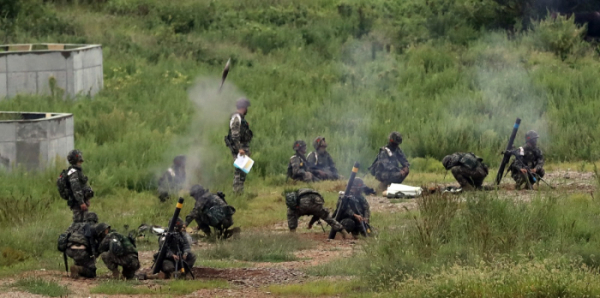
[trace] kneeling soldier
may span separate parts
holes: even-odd
[[[305,156],[306,152],[306,143],[302,140],[298,140],[294,142],[293,149],[297,152],[290,159],[288,166],[287,175],[290,178],[301,181],[308,182],[318,181],[320,179],[317,178],[311,173]]]
[[[463,190],[480,189],[484,180],[488,174],[488,167],[483,163],[483,159],[472,153],[457,152],[453,154],[445,156],[442,161],[442,163],[446,170],[450,170],[457,181]]]
[[[219,237],[224,236],[228,238],[232,233],[227,229],[233,225],[233,221],[232,216],[235,212],[235,208],[228,206],[223,193],[214,194],[210,193],[208,189],[204,189],[201,185],[194,185],[190,190],[190,194],[195,200],[195,206],[188,216],[186,216],[186,227],[194,220],[197,222],[199,229],[203,231],[207,236],[211,235],[210,227],[213,227],[219,231]]]
[[[96,278],[96,269],[95,260],[98,255],[98,245],[109,232],[110,226],[105,223],[99,223],[92,226],[86,223],[78,226],[78,229],[72,232],[67,238],[66,255],[74,260],[75,264],[71,266],[70,270],[72,279],[80,276],[88,278]]]
[[[184,268],[182,262],[186,262],[189,268],[192,269],[197,257],[191,252],[191,245],[182,230],[184,223],[181,218],[177,218],[175,225],[174,232],[169,243],[166,243],[167,251],[165,258],[161,266],[161,271],[165,274],[165,278],[169,278],[177,270],[175,269]],[[159,252],[162,247],[167,236],[163,234],[159,238]],[[155,262],[158,255],[158,251],[154,256]]]
[[[308,165],[311,169],[311,173],[317,177],[322,180],[335,180],[339,179],[338,171],[333,160],[331,156],[327,151],[327,143],[324,137],[320,136],[313,141],[313,147],[316,149],[308,155],[307,159]]]
[[[332,218],[328,209],[324,207],[324,200],[319,193],[311,189],[304,188],[293,192],[289,192],[285,194],[285,198],[287,207],[287,214],[288,226],[291,232],[295,232],[298,225],[298,221],[299,217],[306,215],[312,216],[307,229],[311,229],[314,223],[322,219],[335,230],[341,232],[344,237],[348,234],[344,231],[342,225]]]
[[[101,255],[103,261],[108,269],[112,271],[113,278],[119,278],[119,273],[118,266],[122,266],[122,274],[125,279],[132,279],[134,276],[136,271],[141,267],[138,258],[138,252],[135,245],[135,240],[130,237],[126,237],[116,232],[111,232],[103,239],[99,246],[99,252]]]
[[[340,218],[340,223],[348,233],[351,233],[356,238],[362,231],[363,222],[368,225],[370,217],[370,207],[366,199],[362,193],[369,189],[366,188],[362,179],[360,178],[355,178],[354,182],[351,189],[351,195],[345,199],[351,200],[344,206],[346,206],[345,210],[339,210],[344,196],[340,195],[336,208],[335,215],[336,213],[336,218]],[[341,212],[340,217],[337,217],[337,212]]]
[[[527,189],[531,189],[537,178],[543,178],[545,174],[543,167],[544,165],[544,158],[542,152],[537,145],[537,140],[539,136],[536,131],[531,130],[526,133],[526,146],[516,148],[515,159],[509,167],[513,179],[516,183],[516,188],[519,189],[525,184]]]

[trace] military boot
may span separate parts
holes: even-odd
[[[82,266],[74,265],[73,264],[70,268],[70,274],[71,278],[78,278],[80,273],[82,272],[83,268]]]
[[[343,239],[348,239],[349,237],[349,236],[348,232],[344,229],[343,228],[340,232],[340,235],[341,233]]]
[[[294,229],[290,229],[290,232],[295,233],[296,231],[295,227]]]
[[[115,279],[119,279],[120,275],[120,273],[118,269],[117,267],[117,269],[113,269],[112,272],[112,278]]]

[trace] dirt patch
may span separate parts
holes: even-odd
[[[297,270],[292,269],[274,268],[233,268],[221,269],[201,267],[194,267],[193,270],[196,279],[223,279],[228,281],[235,285],[246,287],[258,287],[271,284],[281,284],[301,282],[306,278],[305,274]]]

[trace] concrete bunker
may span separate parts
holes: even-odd
[[[74,130],[73,115],[66,113],[18,112],[8,112],[0,111],[0,169],[10,170],[16,167],[22,167],[28,170],[40,170],[45,169],[48,165],[52,165],[57,157],[66,160],[67,153],[74,148]]]
[[[50,94],[54,92],[60,92],[65,96],[74,96],[78,94],[93,96],[103,88],[103,62],[101,45],[69,44],[13,44],[11,45],[0,45],[0,99],[13,97],[19,94]]]

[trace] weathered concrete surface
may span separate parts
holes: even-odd
[[[49,81],[52,76],[56,81],[56,86],[65,91],[65,95],[73,96],[80,94],[93,96],[103,88],[103,66],[102,49],[100,45],[63,45],[68,49],[60,50],[9,51],[0,52],[0,100],[7,97],[13,97],[19,94],[51,94]],[[45,45],[49,48],[53,48],[57,45]],[[9,48],[5,44],[2,48]]]
[[[0,121],[0,167],[9,170],[15,167],[23,167],[29,170],[43,169],[47,166],[53,164],[57,157],[66,160],[67,153],[74,148],[73,114],[39,113],[0,112],[0,115],[10,115],[25,118],[36,118],[27,120],[8,120]],[[7,119],[12,117],[4,117]]]

